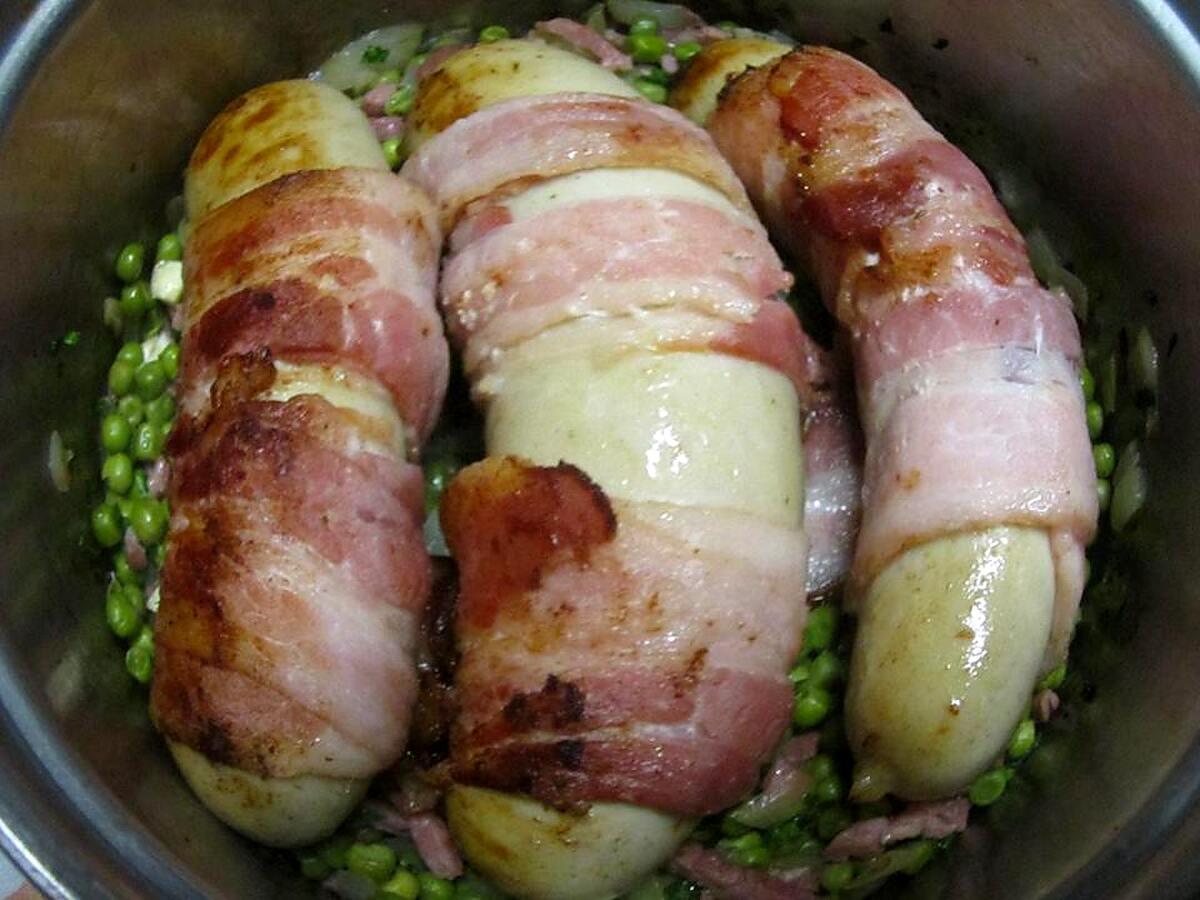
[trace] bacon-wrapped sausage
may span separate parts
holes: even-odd
[[[847,696],[847,723],[858,766],[854,793],[865,800],[890,792],[918,800],[954,794],[1000,755],[1039,675],[1064,656],[1083,584],[1083,553],[1096,525],[1097,495],[1077,371],[1082,348],[1066,296],[1041,288],[1031,269],[1023,242],[977,168],[924,121],[898,90],[865,66],[828,48],[802,48],[763,65],[762,55],[720,68],[722,94],[707,126],[780,241],[810,266],[828,306],[852,337],[866,452],[862,530],[852,566],[850,600],[858,605],[859,625]],[[762,66],[723,86],[745,64]],[[700,119],[708,113],[702,104],[688,107]],[[704,96],[693,84],[682,97]]]
[[[162,579],[150,710],[190,785],[218,817],[261,842],[282,846],[306,844],[331,832],[361,797],[370,778],[396,760],[403,748],[416,689],[413,645],[432,576],[421,533],[423,485],[415,454],[436,419],[447,379],[448,352],[433,297],[441,240],[434,208],[421,191],[390,173],[367,123],[345,96],[311,81],[292,81],[260,87],[236,101],[212,123],[197,147],[187,172],[186,292],[179,420],[170,438],[172,521]]]
[[[809,360],[797,320],[778,296],[790,283],[737,181],[704,133],[671,110],[631,97],[625,82],[591,65],[587,91],[578,90],[579,58],[533,40],[476,46],[451,58],[429,84],[457,83],[462,94],[437,99],[460,115],[409,159],[404,172],[435,195],[451,238],[441,291],[450,333],[461,347],[475,397],[485,410],[489,459],[459,474],[442,501],[443,530],[460,566],[458,716],[451,743],[448,819],[471,861],[513,894],[538,898],[611,897],[628,888],[667,857],[696,817],[729,806],[749,791],[788,721],[793,696],[786,677],[804,622],[805,555],[799,392],[808,390]],[[504,79],[512,59],[538,60],[516,97]],[[562,56],[567,76],[559,79],[552,61]]]

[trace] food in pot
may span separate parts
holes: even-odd
[[[899,91],[851,57],[823,48],[801,48],[733,80],[720,69],[724,87],[707,125],[781,241],[810,268],[825,300],[853,341],[866,451],[863,518],[847,597],[857,607],[858,627],[847,695],[847,730],[857,758],[854,794],[869,801],[890,793],[913,800],[948,796],[967,788],[1003,750],[1037,681],[1064,659],[1083,587],[1084,548],[1094,534],[1097,515],[1094,466],[1077,374],[1083,353],[1069,299],[1038,284],[1021,240],[979,169],[923,121]],[[687,77],[706,78],[702,62]]]
[[[193,790],[225,821],[264,844],[303,845],[329,834],[361,799],[371,777],[391,765],[403,750],[416,691],[415,640],[430,585],[430,565],[421,535],[422,479],[414,457],[437,417],[447,378],[447,351],[432,297],[441,238],[432,206],[421,191],[391,173],[363,115],[342,94],[309,80],[267,84],[234,101],[201,138],[185,178],[189,225],[185,248],[186,292],[177,421],[168,443],[172,516],[156,626],[151,713]]]
[[[322,199],[374,208],[404,188],[377,169],[403,164],[429,187],[450,237],[441,291],[450,330],[486,427],[465,415],[456,395],[425,453],[425,542],[436,555],[454,546],[462,580],[459,640],[465,658],[455,691],[454,581],[443,566],[422,634],[406,632],[397,671],[416,658],[422,686],[410,750],[334,836],[298,852],[302,872],[343,897],[496,897],[501,890],[461,863],[460,848],[518,896],[783,897],[867,893],[888,879],[918,872],[967,825],[969,809],[1001,802],[1023,759],[1038,754],[1039,724],[1091,692],[1086,678],[1058,663],[1019,698],[1018,721],[997,712],[988,767],[960,796],[927,803],[849,794],[852,768],[841,710],[855,622],[839,613],[860,515],[861,449],[844,332],[826,352],[800,336],[773,293],[786,283],[737,182],[703,136],[657,105],[669,99],[700,121],[717,107],[725,81],[749,66],[767,67],[792,49],[786,37],[706,24],[686,8],[640,0],[615,0],[579,21],[552,18],[515,42],[505,27],[434,32],[410,23],[365,34],[324,65],[317,78],[351,95],[368,118],[318,84],[254,91],[214,124],[210,165],[189,171],[186,291],[222,302],[240,278],[288,278],[296,252],[275,205],[290,209],[315,252],[356,229],[313,225],[311,212]],[[124,248],[114,268],[125,288],[105,304],[105,318],[125,341],[110,374],[103,426],[105,498],[92,517],[97,542],[114,550],[107,614],[137,680],[166,668],[151,631],[168,518],[163,440],[181,400],[176,471],[224,444],[269,465],[271,446],[221,414],[202,364],[190,362],[178,387],[180,306],[185,281],[178,235],[162,240],[152,274],[141,243]],[[302,316],[282,321],[270,310],[232,318],[251,327],[221,385],[243,389],[266,371],[247,351],[263,343],[275,372],[266,402],[218,391],[238,408],[329,405],[334,420],[353,410],[353,427],[324,429],[375,447],[407,480],[396,514],[407,560],[417,505],[402,457],[410,458],[437,416],[434,392],[407,389],[402,366],[377,370],[363,346],[336,353]],[[687,738],[686,700],[736,640],[712,640],[727,622],[687,620],[667,634],[705,650],[678,703],[621,664],[664,642],[645,608],[631,610],[611,586],[654,582],[667,586],[665,607],[722,609],[719,591],[679,590],[692,582],[769,595],[779,629],[769,654],[745,642],[735,657],[788,679],[791,725],[773,746],[764,733],[780,729],[773,689],[709,707],[695,760],[741,760],[700,771],[695,792],[668,765],[620,768],[613,759],[654,760],[655,728]],[[1147,490],[1135,439],[1156,425],[1157,352],[1144,329],[1135,339],[1094,328],[1080,377],[1102,511],[1121,529],[1135,522]],[[264,778],[271,815],[255,820],[227,788],[254,784],[252,773],[194,755],[200,791],[237,826],[275,843],[303,842],[329,830],[368,777],[305,776],[302,791],[289,776]],[[256,220],[264,254],[242,255],[242,271],[217,277],[195,268],[195,239],[217,249]],[[1033,267],[1044,282],[1065,287],[1082,319],[1090,298],[1025,211]],[[1121,571],[1106,553],[1082,627],[1094,642],[1100,620],[1120,607]],[[321,492],[317,483],[290,486],[301,510],[307,490],[343,510],[348,499],[386,495],[386,477],[368,487]],[[802,488],[810,547],[808,572],[797,571],[794,505]],[[910,108],[875,80],[894,113],[920,132]],[[200,492],[171,504],[177,514],[217,501]],[[651,676],[672,671],[669,651],[644,668]],[[812,320],[803,284],[789,297]],[[356,380],[323,377],[322,366],[343,367]],[[226,227],[195,228],[204,208]],[[282,483],[261,478],[266,507]],[[216,422],[206,444],[196,414]],[[792,653],[803,616],[810,605],[799,654]],[[681,546],[698,550],[695,562],[676,559]],[[273,550],[265,528],[250,546]],[[453,476],[484,449],[492,457]],[[369,719],[377,697],[353,709]],[[1002,562],[1018,540],[997,543]],[[330,265],[326,285],[348,272]],[[898,710],[908,691],[885,697]],[[942,557],[977,559],[953,547]],[[797,458],[804,433],[803,489]]]
[[[706,136],[677,113],[639,98],[604,68],[537,41],[503,41],[461,51],[421,85],[413,108],[424,128],[442,129],[421,143],[402,171],[435,195],[451,238],[442,281],[442,305],[485,417],[488,459],[459,473],[442,500],[442,528],[459,566],[457,716],[451,740],[448,819],[463,851],[480,870],[522,897],[593,897],[628,890],[670,855],[697,817],[730,806],[749,791],[788,721],[793,696],[787,678],[803,628],[805,567],[799,391],[808,391],[804,340],[794,314],[777,296],[790,283],[738,184]],[[521,79],[505,76],[519,62]]]

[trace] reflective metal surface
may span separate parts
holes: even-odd
[[[83,530],[94,465],[95,399],[110,348],[99,319],[105,274],[118,241],[159,224],[191,144],[209,117],[233,95],[257,82],[306,70],[352,33],[387,21],[447,14],[436,0],[409,3],[102,0],[94,2],[0,2],[0,605],[0,840],[44,890],[57,897],[269,896],[296,888],[286,860],[252,848],[215,823],[182,786],[146,719],[143,693],[133,688],[103,621],[102,588]],[[1145,609],[1119,660],[1098,682],[1097,700],[1075,717],[1043,761],[1030,798],[1012,824],[964,840],[948,880],[928,886],[960,896],[1192,896],[1200,885],[1200,742],[1200,411],[1192,400],[1200,380],[1200,319],[1191,310],[1200,283],[1200,86],[1200,56],[1190,30],[1200,23],[1200,4],[1098,0],[796,0],[722,5],[718,13],[794,29],[802,38],[849,45],[902,81],[949,121],[964,114],[985,118],[1022,151],[1056,206],[1111,252],[1121,271],[1121,315],[1149,323],[1160,344],[1174,346],[1163,367],[1162,438],[1151,446],[1151,505],[1140,533],[1137,596]],[[56,428],[76,454],[72,491],[57,495],[45,472],[46,441]],[[457,6],[467,19],[520,24],[550,10],[551,2]],[[84,334],[78,347],[53,349],[53,340],[74,327]]]

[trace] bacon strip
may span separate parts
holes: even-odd
[[[187,322],[181,390],[186,400],[168,444],[172,513],[156,631],[156,662],[150,709],[159,731],[217,761],[261,776],[368,778],[395,760],[403,749],[416,690],[415,641],[432,574],[422,539],[423,483],[420,469],[402,456],[405,442],[381,442],[371,416],[308,390],[277,397],[284,365],[318,364],[352,373],[393,401],[409,431],[419,439],[437,416],[449,357],[431,297],[440,237],[427,199],[388,173],[344,169],[288,175],[215,210],[197,224],[187,244]]]
[[[437,198],[443,227],[449,232],[469,204],[503,189],[517,190],[534,182],[578,171],[609,167],[661,167],[688,174],[720,191],[736,206],[750,213],[750,206],[741,184],[715,152],[703,131],[669,108],[635,99],[596,94],[562,93],[512,99],[490,106],[450,125],[437,139],[422,146],[406,163],[402,173]]]
[[[435,287],[441,236],[429,206],[414,188],[401,179],[368,170],[307,171],[286,176],[229,203],[197,224],[189,237],[185,280],[187,295],[183,383],[203,386],[224,358],[266,346],[276,359],[297,363],[333,363],[377,379],[388,388],[403,419],[422,441],[434,425],[448,376],[448,356],[437,310],[429,300]]]
[[[827,304],[852,335],[866,447],[863,525],[851,576],[860,589],[904,549],[943,534],[1000,524],[1043,526],[1051,536],[1058,568],[1055,620],[1047,661],[1064,654],[1082,587],[1078,575],[1082,550],[1095,530],[1097,507],[1093,467],[1075,370],[1082,355],[1078,330],[1065,295],[1040,288],[1029,264],[1023,240],[1002,209],[981,172],[921,118],[899,91],[862,64],[830,49],[808,47],[745,75],[728,89],[709,129],[779,238],[812,268]]]
[[[457,616],[459,713],[451,737],[450,773],[457,782],[528,794],[558,808],[607,801],[631,803],[689,816],[720,810],[750,792],[789,720],[792,694],[786,677],[803,625],[806,544],[798,519],[780,525],[743,512],[624,496],[619,485],[598,485],[569,464],[544,469],[515,458],[494,458],[462,472],[443,497],[442,529],[464,575]],[[783,374],[807,397],[815,361],[795,316],[779,296],[791,283],[749,207],[743,190],[706,135],[673,111],[638,99],[562,93],[504,101],[454,123],[411,157],[404,171],[436,194],[445,224],[454,226],[442,293],[451,335],[459,343],[476,398],[486,404],[509,373],[576,356],[616,360],[623,354],[712,353],[752,360]],[[588,191],[559,193],[547,178],[614,168],[663,169],[679,174],[664,183],[593,180]]]
[[[456,677],[461,707],[452,742],[454,776],[463,781],[529,793],[556,806],[596,800],[626,801],[697,816],[727,807],[751,789],[788,719],[791,691],[785,675],[803,619],[804,540],[802,532],[774,526],[743,514],[611,501],[573,467],[537,468],[506,458],[493,458],[464,471],[448,490],[442,510],[443,532],[463,571],[458,624],[461,659]]]

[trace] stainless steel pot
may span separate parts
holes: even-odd
[[[399,2],[93,0],[5,0],[0,6],[0,597],[0,841],[38,886],[53,896],[110,897],[269,896],[302,892],[287,861],[251,847],[217,824],[184,788],[146,719],[144,694],[131,685],[103,620],[100,578],[82,527],[94,466],[95,399],[110,347],[101,327],[99,302],[117,242],[160,223],[191,145],[210,116],[228,99],[256,82],[304,71],[354,32],[388,21],[448,16],[438,0]],[[1200,317],[1192,315],[1200,278],[1200,4],[1154,0],[766,0],[739,0],[717,12],[784,28],[805,38],[852,45],[953,116],[965,110],[988,120],[1021,151],[1056,203],[1113,253],[1123,267],[1122,314],[1147,322],[1168,353],[1163,370],[1162,437],[1150,447],[1151,503],[1139,531],[1136,597],[1143,608],[1117,666],[1098,681],[1096,698],[1047,749],[1040,787],[1016,821],[962,842],[946,891],[956,896],[1192,896],[1200,884],[1200,660],[1200,411],[1191,392],[1200,384]],[[528,22],[552,8],[546,0],[456,6],[455,15],[473,21]],[[46,475],[46,440],[53,429],[75,450],[73,487],[59,495]],[[84,335],[74,348],[53,345],[70,328]]]

